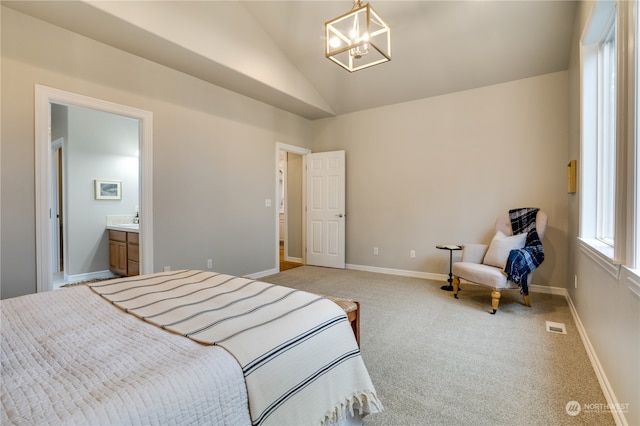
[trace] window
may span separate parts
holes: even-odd
[[[597,57],[598,72],[597,77],[597,135],[596,140],[597,150],[596,159],[597,163],[596,172],[597,189],[596,194],[596,238],[609,246],[613,247],[615,231],[616,149],[616,32],[615,18],[607,25],[605,38],[598,44]]]
[[[617,60],[617,26],[615,2],[603,1],[597,4],[586,34],[582,41],[582,91],[583,95],[582,112],[582,158],[581,181],[582,187],[580,236],[584,241],[610,259],[614,259],[616,227],[616,197],[617,193],[616,160],[617,110],[616,106],[618,85]]]

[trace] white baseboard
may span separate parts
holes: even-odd
[[[441,281],[445,281],[448,279],[448,275],[422,272],[419,271],[403,270],[387,268],[375,267],[363,265],[350,264],[346,264],[346,269],[357,270],[361,271],[379,273],[392,275],[403,276],[418,278],[429,279]]]
[[[568,295],[567,290],[563,288],[531,284],[528,289],[532,292],[536,292],[539,293],[557,295],[567,297]]]
[[[64,274],[65,282],[70,283],[85,281],[96,279],[105,278],[116,277],[111,271],[107,270],[98,271],[86,273],[70,275]]]
[[[347,264],[345,268],[355,270],[393,275],[403,276],[441,281],[447,282],[449,275],[445,274],[430,273],[426,272],[394,269],[375,267],[363,265]],[[568,294],[565,288],[546,286],[531,284],[529,288],[531,292],[535,292],[547,294],[559,295],[567,297]],[[460,280],[461,284],[476,285],[475,283],[462,279]]]
[[[434,280],[447,282],[449,277],[448,274],[442,274],[417,271],[377,267],[365,265],[349,264],[345,264],[346,269],[377,273],[400,276]],[[568,299],[568,293],[565,288],[531,284],[529,287],[530,291],[539,293],[557,295],[563,296]],[[278,273],[279,271],[275,268],[269,270],[255,273],[246,276],[255,279]],[[475,285],[475,283],[461,279],[461,283]],[[303,263],[301,258],[298,263]]]
[[[606,400],[610,407],[615,407],[620,406],[611,386],[607,378],[606,374],[590,341],[571,298],[566,289],[558,289],[563,291],[582,341],[591,362],[593,368]],[[610,410],[615,422],[619,426],[629,426],[624,413],[619,410]]]
[[[387,268],[373,267],[364,265],[346,264],[345,269],[357,270],[362,271],[409,277],[428,279],[442,281],[447,281],[449,275],[429,273],[416,271],[393,269]],[[246,275],[248,278],[257,279],[267,276],[279,273],[278,269],[275,268]],[[302,263],[302,259],[300,259],[298,263]]]
[[[268,276],[276,274],[280,272],[277,268],[273,268],[271,269],[254,273],[246,275],[246,277],[253,279],[257,279]]]

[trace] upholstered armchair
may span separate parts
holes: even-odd
[[[454,296],[457,300],[460,287],[460,279],[491,288],[492,306],[492,315],[497,311],[502,290],[517,289],[521,288],[517,283],[508,280],[505,268],[509,254],[511,250],[524,248],[527,238],[527,233],[513,235],[511,220],[508,213],[498,217],[495,223],[495,229],[496,233],[490,245],[482,244],[463,244],[462,260],[452,265]],[[547,214],[539,210],[535,214],[535,227],[540,241],[543,239],[547,224]],[[530,308],[530,301],[528,291],[523,292],[524,304]],[[531,272],[525,277],[527,288],[531,281]]]

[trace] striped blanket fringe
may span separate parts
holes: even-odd
[[[335,425],[349,416],[353,417],[358,413],[362,414],[369,413],[375,413],[383,411],[382,405],[374,392],[364,391],[359,392],[354,392],[343,402],[338,403],[334,409],[330,411],[325,415],[324,420],[321,424],[325,426]]]

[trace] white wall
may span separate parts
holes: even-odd
[[[317,121],[313,123],[67,31],[3,7],[3,82],[2,104],[14,106],[3,110],[3,202],[3,216],[12,217],[15,208],[28,213],[15,216],[12,228],[3,220],[3,245],[24,240],[26,249],[3,254],[2,283],[5,295],[34,292],[33,143],[33,85],[38,83],[152,111],[154,115],[154,267],[204,267],[209,257],[220,272],[244,274],[270,270],[274,265],[274,211],[264,207],[266,198],[276,199],[272,158],[276,141],[310,147],[312,132],[314,151],[345,149],[347,153],[347,262],[351,264],[441,274],[448,271],[448,256],[435,249],[435,244],[490,240],[494,217],[512,207],[537,206],[549,212],[550,226],[544,241],[547,259],[534,277],[534,284],[562,286],[566,276],[566,206],[565,179],[567,128],[566,73],[559,73]],[[20,181],[20,191],[6,185],[7,178]],[[23,158],[21,167],[15,168],[8,158]],[[417,259],[408,259],[410,249],[417,250]],[[380,256],[373,257],[373,246],[380,247]],[[4,288],[16,286],[10,293]]]
[[[564,287],[566,282],[567,238],[567,205],[566,182],[567,147],[567,72],[552,74],[340,116],[336,118],[314,121],[314,150],[346,149],[347,167],[347,264],[441,274],[448,273],[448,254],[434,247],[439,244],[474,242],[489,242],[493,234],[493,223],[498,215],[518,207],[539,207],[549,214],[549,227],[543,241],[546,254],[545,261],[534,274],[533,284]],[[416,259],[410,259],[409,252],[416,249]],[[373,256],[373,247],[379,247],[379,256]]]
[[[40,84],[153,112],[154,176],[154,264],[157,271],[167,264],[173,268],[206,268],[206,259],[212,259],[215,271],[240,275],[270,270],[275,267],[276,251],[274,161],[276,141],[304,147],[309,141],[309,121],[245,97],[35,19],[2,6],[1,119],[1,246],[1,297],[6,298],[36,292],[35,274],[34,85]],[[265,199],[272,199],[272,208],[265,208]]]
[[[640,296],[630,289],[635,285],[630,280],[630,274],[623,267],[618,277],[614,277],[597,262],[580,248],[578,241],[580,191],[569,198],[569,245],[568,282],[572,283],[575,275],[578,280],[578,287],[567,285],[569,295],[582,322],[589,340],[598,358],[602,372],[613,397],[621,404],[629,404],[627,413],[622,413],[628,425],[640,425]],[[569,123],[570,135],[568,154],[571,159],[580,159],[580,39],[587,24],[595,2],[586,1],[580,3],[576,18],[569,69],[570,107]],[[618,6],[625,8],[630,3],[621,1]],[[584,403],[603,403],[607,401],[584,401]]]

